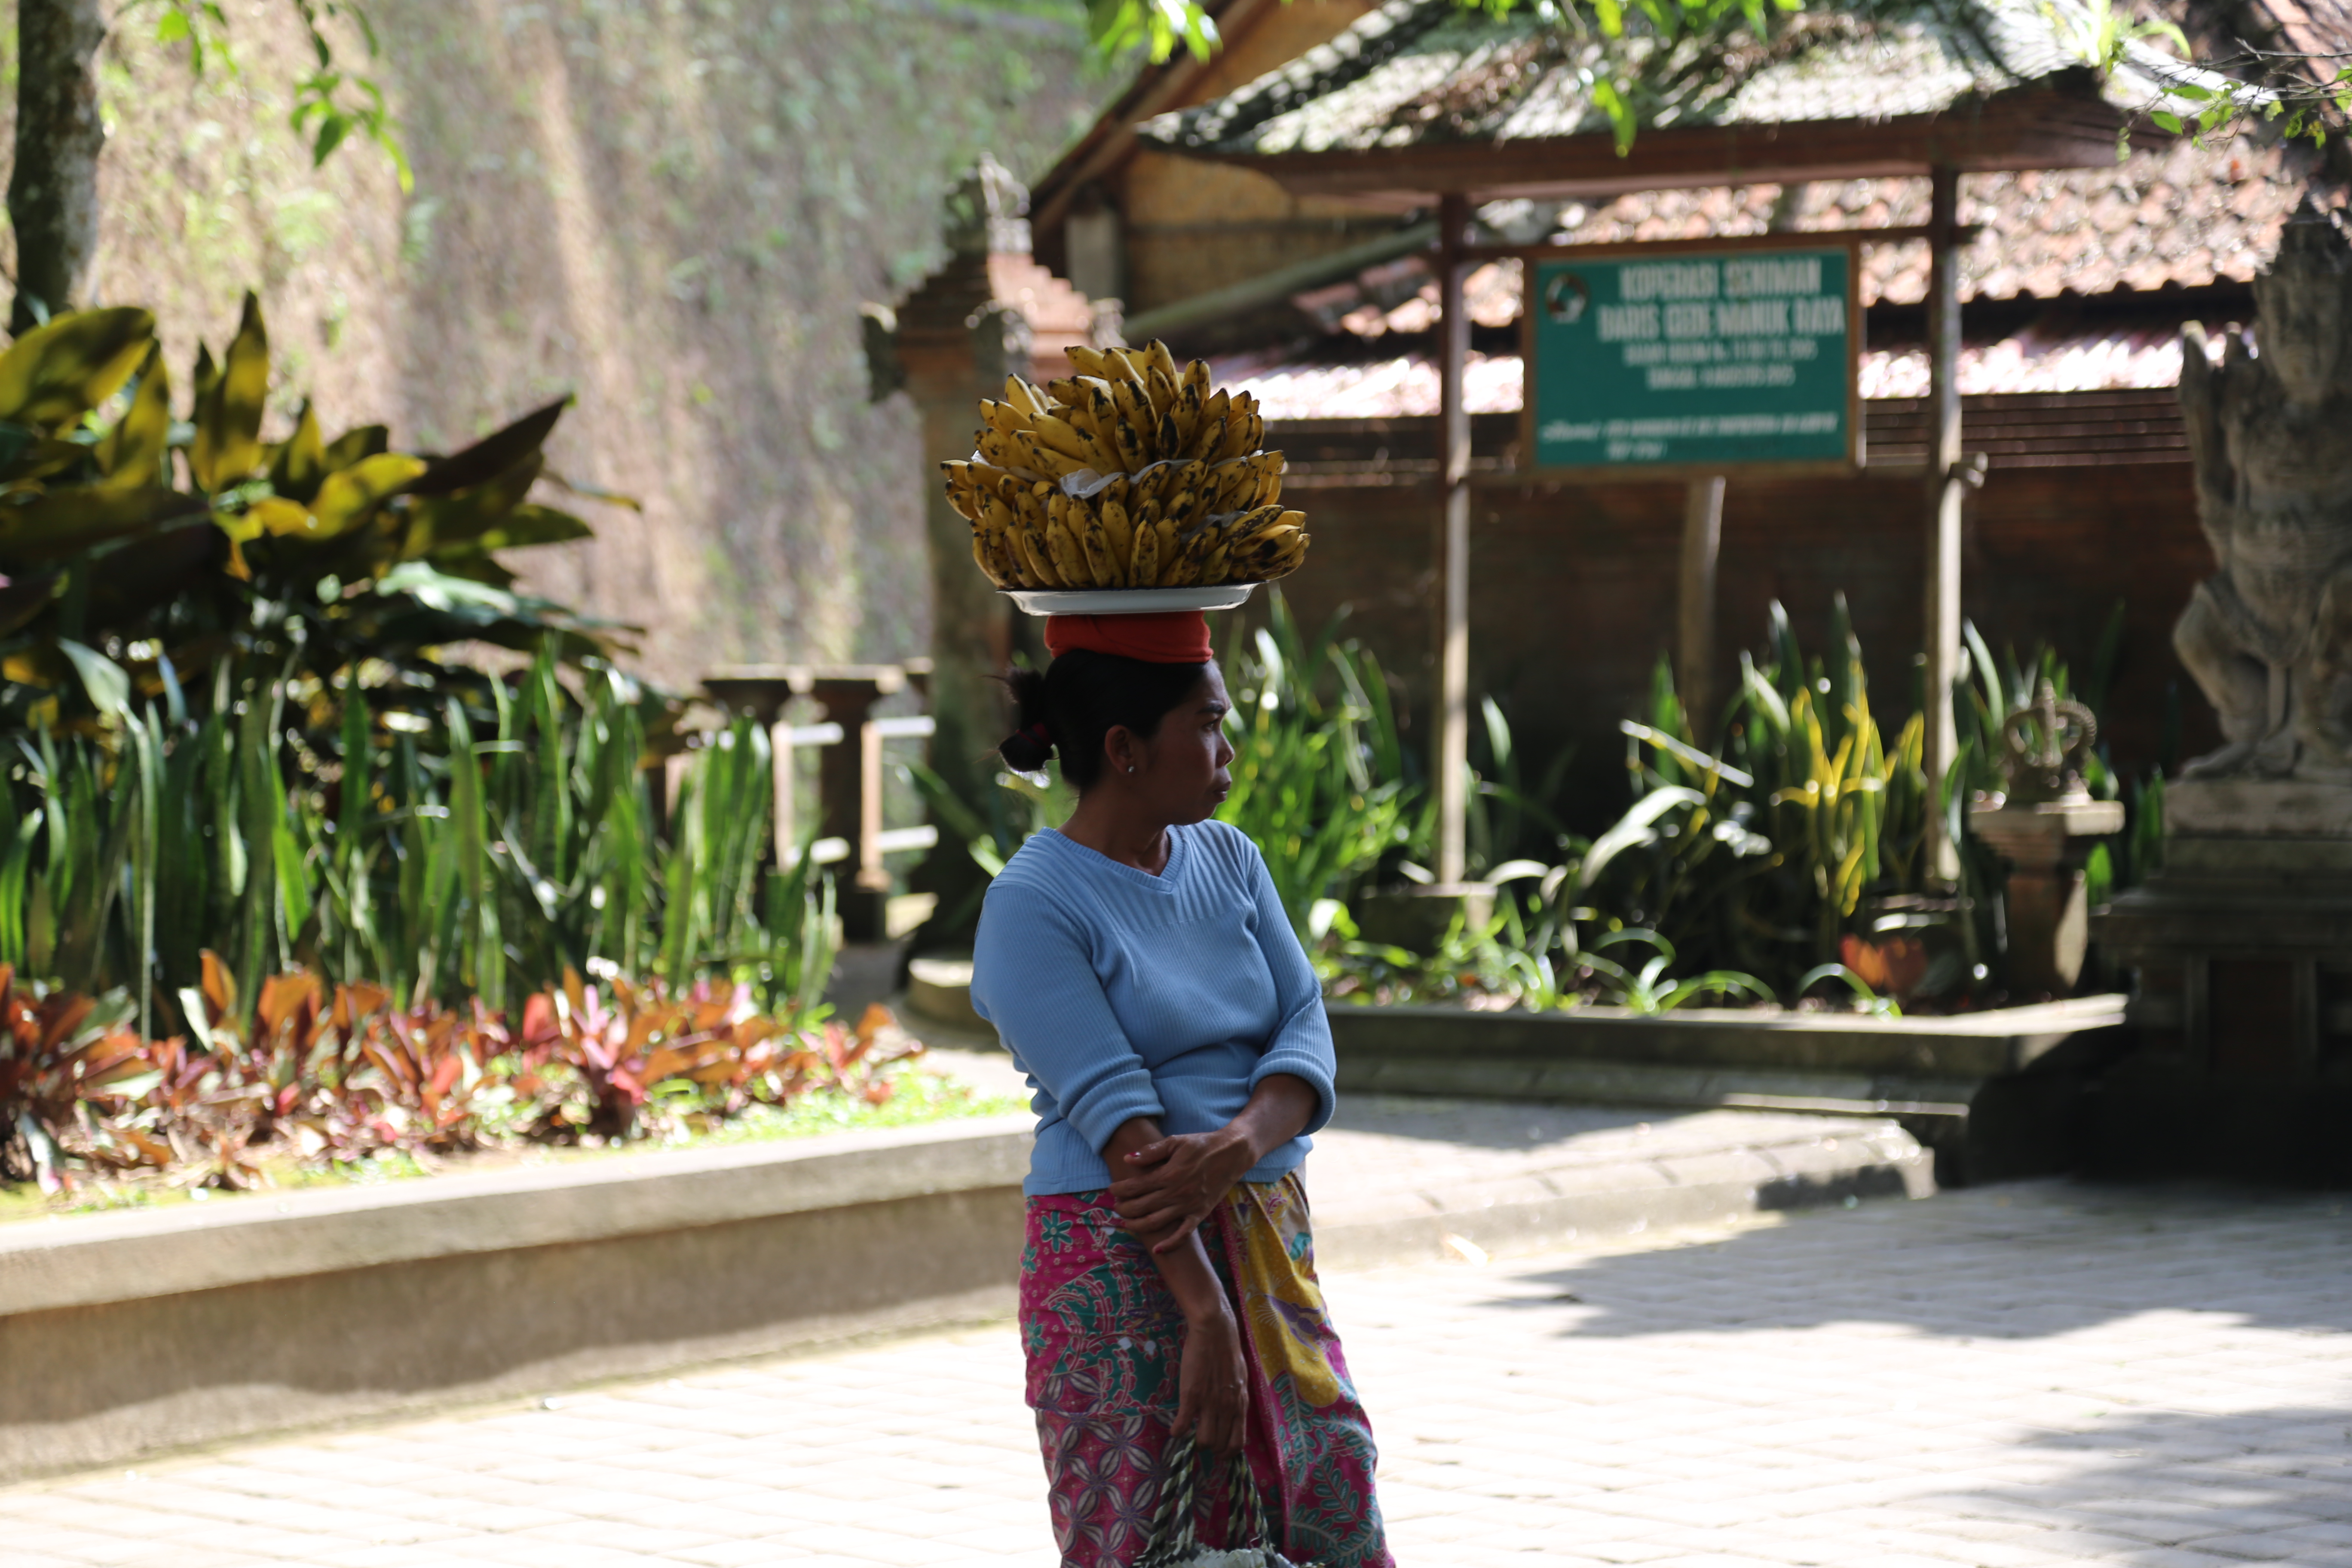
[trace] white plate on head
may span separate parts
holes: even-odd
[[[1035,616],[1060,615],[1123,615],[1233,609],[1246,602],[1257,583],[1213,585],[1140,589],[1003,590],[1024,613]]]

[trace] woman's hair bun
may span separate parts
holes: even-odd
[[[997,750],[1007,765],[1019,773],[1041,772],[1054,753],[1054,744],[1043,723],[1035,723],[1016,731],[1001,742]]]
[[[1046,679],[1043,672],[1031,669],[1015,669],[1006,679],[1016,706],[1020,728],[998,745],[999,753],[1008,766],[1017,773],[1040,773],[1054,753],[1055,746],[1046,720],[1047,705]]]

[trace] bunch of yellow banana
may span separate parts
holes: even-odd
[[[949,500],[973,526],[972,558],[1003,588],[1151,588],[1270,581],[1297,568],[1308,542],[1303,513],[1278,506],[1283,455],[1260,449],[1265,424],[1248,393],[1211,392],[1205,361],[1179,367],[1163,342],[1140,350],[1067,350],[1078,374],[1038,389],[1016,376],[1008,378],[1003,401],[983,400],[972,459],[944,464]]]

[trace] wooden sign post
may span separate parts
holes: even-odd
[[[1744,241],[1544,249],[1525,253],[1527,303],[1521,316],[1526,373],[1521,448],[1528,469],[1546,478],[1688,478],[1678,584],[1675,678],[1685,710],[1703,729],[1713,712],[1717,567],[1726,481],[1736,473],[1851,471],[1864,460],[1857,374],[1862,336],[1855,236],[1786,235]]]

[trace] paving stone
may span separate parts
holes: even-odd
[[[1406,1568],[1664,1563],[1679,1568],[2219,1568],[2228,1563],[2352,1564],[2352,1238],[2339,1199],[2049,1184],[1989,1189],[1694,1231],[1616,1237],[1474,1267],[1430,1265],[1336,1276],[1326,1282],[1381,1444],[1383,1503]],[[319,1568],[648,1568],[654,1564],[971,1564],[1052,1568],[1040,1468],[1009,1325],[834,1352],[717,1367],[682,1376],[0,1489],[0,1561],[29,1565],[314,1563]],[[1684,1127],[1601,1129],[1632,1158],[1705,1158]],[[1508,1144],[1455,1149],[1436,1139],[1411,1176],[1446,1165],[1493,1182]]]

